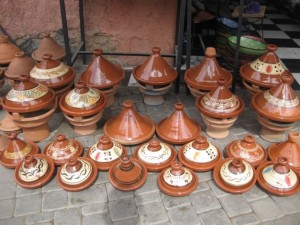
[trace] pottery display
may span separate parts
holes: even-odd
[[[103,129],[104,134],[108,136],[112,139],[117,141],[122,144],[127,145],[133,145],[140,144],[150,139],[153,135],[155,131],[155,125],[153,121],[148,116],[140,115],[134,108],[134,104],[132,100],[125,100],[123,103],[123,111],[117,115],[112,117],[104,124]]]
[[[222,152],[216,147],[211,143],[207,141],[206,137],[199,135],[196,139],[190,142],[183,146],[182,146],[178,152],[178,158],[181,163],[185,166],[197,172],[208,171],[213,169],[218,161],[223,158],[222,157]]]
[[[106,105],[107,100],[105,94],[100,91],[96,89],[87,87],[85,83],[80,80],[76,85],[75,89],[72,90],[68,93],[64,95],[60,98],[59,104],[62,111],[65,117],[74,127],[74,131],[78,134],[83,135],[87,135],[92,133],[97,130],[97,123],[102,117],[102,113]]]
[[[4,70],[0,68],[0,88],[2,88],[3,87],[5,83]]]
[[[0,65],[4,65],[4,66],[8,64],[15,58],[15,54],[21,51],[21,49],[15,45],[9,42],[8,36],[2,35],[0,35]]]
[[[156,132],[158,136],[158,137],[167,142],[173,144],[184,144],[194,139],[200,134],[201,130],[201,128],[199,124],[195,121],[188,117],[184,110],[184,105],[181,103],[176,103],[174,106],[175,109],[170,116],[160,121],[156,126]]]
[[[171,68],[160,54],[161,49],[158,47],[152,47],[152,53],[148,59],[142,64],[134,68],[132,72],[133,77],[137,80],[139,89],[144,95],[144,102],[149,105],[158,105],[162,104],[164,100],[162,95],[168,92],[172,86],[172,82],[176,79],[177,75],[178,75],[175,69]]]
[[[277,142],[285,140],[285,132],[290,130],[296,122],[300,120],[300,109],[299,98],[291,86],[292,81],[293,83],[293,77],[287,74],[282,76],[281,75],[282,82],[278,84],[274,87],[266,91],[257,93],[252,97],[251,101],[251,105],[254,110],[258,115],[258,122],[262,125],[262,129],[260,130],[259,135],[264,139],[271,142]]]
[[[164,170],[158,175],[157,182],[159,189],[164,193],[171,196],[176,196],[180,197],[185,196],[190,194],[197,188],[198,184],[198,176],[191,170],[187,168],[182,166],[182,164],[178,161],[176,161],[171,164],[171,167],[167,168]]]
[[[6,134],[0,134],[0,155],[1,153],[1,152],[7,148],[9,142],[8,138]]]
[[[14,173],[16,183],[21,187],[31,189],[38,188],[49,182],[54,174],[55,165],[54,164],[51,158],[45,155],[41,154],[37,154],[33,155],[27,155],[21,163],[19,163],[15,170],[15,175]]]
[[[146,181],[147,175],[147,169],[145,165],[139,161],[130,157],[130,156],[126,155],[122,155],[118,161],[116,162],[110,167],[108,175],[110,183],[117,189],[123,191],[130,191],[135,190],[143,186]]]
[[[4,117],[0,122],[0,130],[6,133],[15,132],[19,133],[22,132],[22,129],[14,122],[12,118],[9,114],[10,113],[6,112]],[[1,101],[2,103],[2,100]]]

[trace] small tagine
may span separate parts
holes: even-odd
[[[98,172],[97,167],[93,160],[83,157],[79,157],[77,158],[73,156],[69,158],[67,162],[60,167],[56,177],[56,180],[60,187],[61,187],[65,190],[73,192],[78,191],[84,190],[93,184],[97,178]]]
[[[24,161],[18,164],[18,165],[15,170],[15,179],[17,184],[22,187],[25,188],[31,189],[38,188],[49,182],[52,177],[54,173],[55,166],[51,158],[45,155],[40,154],[37,154],[33,155],[29,155],[25,156]]]
[[[251,164],[255,168],[261,164],[266,161],[268,155],[267,154],[264,148],[256,142],[254,137],[251,135],[245,135],[244,139],[240,140],[235,140],[228,144],[226,148],[226,153],[228,157],[233,158],[241,158]]]
[[[281,75],[290,75],[292,74],[288,71],[275,52],[277,50],[277,46],[270,43],[267,47],[268,52],[261,56],[253,62],[246,64],[240,67],[240,74],[243,80],[243,83],[249,92],[252,94],[269,89],[275,86],[281,82]]]
[[[175,109],[171,115],[165,119],[161,120],[156,126],[156,132],[159,137],[160,138],[165,141],[172,144],[184,144],[194,139],[200,134],[201,130],[200,125],[195,121],[189,118],[187,114],[185,113],[184,109],[184,105],[181,103],[176,103],[174,106]]]
[[[15,54],[21,51],[17,46],[9,42],[8,36],[2,35],[0,35],[0,65],[6,65],[10,63],[15,57]]]
[[[225,84],[225,80],[222,79],[218,81],[219,85],[218,87],[212,90],[208,93],[200,97],[196,102],[197,107],[200,112],[206,126],[206,132],[209,136],[213,138],[220,139],[227,137],[229,134],[229,129],[234,123],[237,119],[239,114],[243,111],[244,107],[244,103],[242,99],[236,96],[229,91]]]
[[[73,139],[67,139],[64,134],[59,134],[54,141],[50,143],[44,148],[43,153],[52,159],[56,166],[60,166],[68,161],[68,159],[74,156],[74,157],[78,157],[82,155],[83,153],[83,148],[80,142],[77,141]]]
[[[216,183],[220,188],[227,192],[235,194],[245,192],[251,189],[255,185],[256,181],[256,175],[254,167],[244,160],[240,158],[226,158],[226,159],[219,161],[215,167],[213,172],[213,176]]]
[[[7,135],[5,134],[0,134],[0,155],[2,151],[5,150],[8,146],[9,141]]]
[[[176,79],[177,75],[176,70],[170,67],[160,54],[161,48],[157,47],[152,48],[152,53],[150,57],[142,64],[138,66],[134,69],[132,73],[134,78],[137,80],[139,89],[144,95],[144,102],[149,105],[158,105],[162,104],[164,100],[162,95],[168,92],[172,86],[172,82]]]
[[[7,148],[4,149],[0,154],[0,163],[4,166],[8,168],[14,168],[23,160],[24,160],[25,156],[30,154],[34,154],[38,153],[39,149],[39,148],[35,143],[29,142],[25,142],[17,138],[17,133],[9,133],[8,136],[9,141],[8,144]]]
[[[164,169],[170,166],[173,161],[175,161],[177,154],[177,152],[174,147],[171,146],[165,143],[161,142],[157,139],[152,139],[152,140],[137,147],[133,154],[133,158],[137,159],[143,163],[147,168],[148,171],[153,172],[159,172]]]
[[[146,181],[147,175],[147,170],[146,166],[142,163],[135,159],[131,158],[127,155],[122,155],[118,161],[114,164],[113,164],[109,170],[109,175],[108,173],[110,183],[117,189],[123,191],[130,191],[135,190],[143,186]]]
[[[232,80],[232,76],[230,72],[219,65],[216,59],[216,50],[212,47],[207,47],[205,53],[205,57],[201,63],[197,66],[191,68],[186,71],[184,77],[186,83],[187,83],[188,87],[193,95],[198,98],[200,96],[205,94],[218,86],[218,80],[222,79],[225,81],[225,85],[227,86],[231,85]]]
[[[109,119],[105,124],[103,128],[104,134],[108,136],[112,139],[117,141],[122,144],[127,145],[134,145],[142,143],[150,139],[153,135],[155,131],[155,125],[153,121],[149,117],[142,115],[138,114],[135,110],[133,101],[129,100],[125,100],[123,103],[123,111],[116,116]]]
[[[74,127],[75,132],[81,135],[87,135],[92,133],[96,131],[97,127],[97,123],[102,117],[102,113],[106,105],[106,98],[105,94],[100,91],[96,89],[87,87],[84,82],[80,81],[76,84],[76,88],[72,90],[68,93],[62,96],[59,103],[60,107],[63,112],[65,117]]]
[[[160,173],[158,177],[157,182],[159,189],[164,193],[168,195],[173,196],[179,197],[188,195],[190,194],[197,188],[198,184],[198,178],[196,174],[191,170],[187,168],[182,166],[182,164],[178,161],[176,161],[171,164],[171,167],[167,168]]]
[[[262,138],[268,141],[273,142],[285,141],[285,132],[289,130],[294,126],[296,122],[300,120],[300,109],[299,98],[291,87],[291,83],[293,82],[293,77],[290,75],[283,75],[281,78],[282,82],[277,85],[269,90],[264,92],[260,92],[254,95],[251,100],[251,105],[258,115],[258,120],[262,127],[259,133]]]
[[[116,141],[112,140],[107,136],[103,135],[99,139],[98,143],[94,144],[91,148],[88,149],[86,156],[87,157],[91,159],[96,163],[98,170],[104,171],[108,171],[111,166],[120,158],[122,154],[127,154],[127,152],[124,146],[120,144]]]
[[[84,81],[88,87],[96,88],[104,92],[107,97],[107,107],[111,106],[114,102],[114,96],[118,90],[121,82],[125,75],[125,71],[121,67],[110,62],[103,57],[103,53],[102,49],[95,49],[93,52],[94,58],[85,71],[81,74],[80,80]]]
[[[272,162],[268,161],[258,167],[256,172],[257,174],[257,179],[260,186],[265,190],[275,195],[282,196],[286,196],[294,194],[298,192],[300,187],[299,183],[299,179],[300,179],[299,175],[293,167],[289,166],[287,158],[283,157],[279,157],[277,162]]]
[[[199,136],[194,140],[181,147],[178,153],[178,157],[180,162],[185,166],[197,172],[208,171],[213,169],[218,161],[222,158],[222,152],[216,147],[209,142],[207,141],[206,137],[202,136]]]

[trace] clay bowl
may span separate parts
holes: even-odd
[[[255,55],[259,56],[267,52],[267,47],[266,43],[263,42],[263,38],[262,40],[258,40],[250,37],[251,36],[242,36],[240,40],[240,46],[239,51],[244,54],[251,55]],[[237,44],[237,36],[232,36],[228,38],[227,41],[228,44],[231,48],[236,49],[237,47],[236,42]]]

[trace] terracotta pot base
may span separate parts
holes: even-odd
[[[22,132],[22,129],[18,126],[16,124],[9,115],[7,112],[5,116],[0,123],[0,130],[2,130],[4,132],[18,132],[16,133]]]
[[[189,85],[187,85],[192,95],[197,98],[208,93],[210,91],[208,90],[202,90],[194,88]]]
[[[256,85],[248,83],[248,82],[243,79],[242,82],[243,84],[246,88],[248,92],[252,95],[253,95],[259,92],[267,90],[265,89],[267,88],[260,87]]]
[[[23,128],[24,138],[26,141],[30,141],[34,142],[41,141],[49,137],[50,133],[48,125],[48,123],[47,123],[42,124],[42,125],[30,128]]]
[[[107,98],[106,108],[112,106],[114,104],[115,98],[116,97],[114,97],[117,92],[119,88],[120,84],[118,84],[114,85],[111,89],[104,90],[98,89],[101,90],[104,94],[105,92],[105,94]]]
[[[153,106],[157,105],[161,105],[164,101],[163,96],[161,95],[155,95],[157,96],[151,95],[145,95],[144,93],[144,103],[148,105],[153,105]]]

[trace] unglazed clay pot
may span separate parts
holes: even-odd
[[[71,90],[70,92],[62,96],[59,103],[60,107],[63,112],[65,117],[74,127],[75,132],[81,135],[87,135],[92,133],[97,130],[97,123],[102,117],[102,113],[106,105],[106,98],[105,94],[100,91],[96,89],[87,87],[85,83],[80,80],[76,85],[75,89]]]
[[[235,194],[245,192],[251,189],[255,185],[256,181],[256,175],[254,167],[244,160],[240,158],[227,158],[223,160],[220,160],[216,165],[213,172],[213,176],[216,183],[220,188],[227,192]]]
[[[171,167],[167,168],[160,173],[157,179],[157,183],[160,190],[164,193],[171,196],[185,196],[190,194],[197,188],[198,184],[198,178],[196,174],[191,170],[187,168],[182,166],[182,164],[178,161],[176,161],[171,164]]]
[[[7,148],[9,142],[6,134],[0,134],[0,155],[1,153],[1,152]]]
[[[5,83],[4,70],[0,68],[0,88],[2,88],[3,87]]]
[[[118,89],[122,80],[125,76],[125,71],[118,65],[113,64],[104,58],[102,49],[95,49],[93,52],[94,58],[85,71],[81,74],[80,80],[84,81],[88,87],[96,88],[104,92],[108,99],[107,102],[107,107],[111,106],[114,102],[114,96]]]
[[[291,167],[288,163],[288,159],[284,157],[279,157],[277,162],[272,162],[268,161],[258,167],[256,172],[257,174],[257,179],[260,186],[265,190],[275,195],[282,196],[286,196],[294,194],[298,192],[300,187],[299,182],[300,177],[295,168]]]
[[[163,99],[162,95],[168,92],[172,86],[172,82],[176,79],[177,75],[176,70],[170,67],[160,54],[161,49],[158,47],[153,47],[151,56],[142,64],[133,69],[132,74],[137,81],[139,89],[144,95],[144,102],[149,105],[158,105],[163,103]]]
[[[181,147],[178,153],[178,157],[180,162],[185,166],[197,172],[208,171],[213,169],[218,161],[222,158],[222,152],[216,147],[209,142],[207,141],[206,137],[202,136],[199,135],[196,139],[192,141]]]
[[[134,104],[132,100],[125,100],[123,103],[123,111],[116,116],[109,119],[105,124],[103,128],[104,134],[108,136],[112,139],[117,141],[122,144],[127,145],[134,145],[142,143],[150,139],[153,135],[155,131],[155,125],[153,121],[147,116],[142,115],[138,114],[134,108]]]
[[[18,126],[17,125],[13,120],[11,116],[10,116],[8,112],[6,112],[4,117],[0,122],[0,130],[6,133],[15,132],[19,133],[22,132],[22,129]],[[2,98],[1,101],[2,103]]]
[[[39,148],[35,143],[29,142],[25,142],[17,138],[17,133],[11,133],[7,135],[9,140],[7,148],[4,149],[0,154],[0,163],[4,166],[8,168],[14,168],[23,160],[24,160],[25,156],[30,154],[34,154],[38,153],[39,149]]]
[[[165,141],[172,144],[184,144],[194,139],[200,134],[201,130],[200,125],[195,121],[194,121],[188,117],[184,110],[184,105],[181,103],[176,103],[174,106],[175,109],[171,115],[165,119],[161,120],[156,126],[156,132],[159,137],[160,138]]]
[[[55,166],[51,158],[45,155],[41,154],[37,154],[33,155],[29,155],[25,156],[24,161],[18,164],[18,165],[15,170],[15,175],[14,173],[16,183],[21,187],[31,189],[38,188],[49,182],[52,177],[54,173]]]
[[[15,57],[15,55],[16,53],[21,51],[21,49],[13,44],[9,42],[8,36],[2,35],[0,35],[0,65],[6,65],[10,63]]]
[[[117,189],[123,191],[130,191],[135,190],[143,186],[146,181],[147,175],[147,169],[145,165],[139,161],[135,159],[131,158],[127,155],[122,155],[118,161],[113,164],[109,170],[109,175],[108,173],[110,183]]]
[[[185,72],[184,79],[188,86],[193,96],[198,97],[203,95],[219,86],[218,80],[224,79],[226,87],[227,86],[231,85],[232,80],[232,76],[230,72],[224,68],[219,65],[216,59],[216,50],[212,47],[208,47],[205,52],[205,57],[201,63],[197,66],[193,67],[189,69]]]
[[[72,139],[68,139],[62,134],[57,134],[56,139],[44,147],[43,153],[52,159],[56,166],[60,166],[68,161],[68,159],[74,156],[75,157],[80,157],[83,153],[83,148],[81,144],[81,143],[76,140]]]
[[[119,143],[116,141],[112,140],[107,136],[104,135],[100,137],[98,142],[88,149],[86,156],[87,157],[91,159],[96,163],[98,170],[103,171],[108,171],[111,166],[124,154],[127,154],[127,151],[124,146]]]
[[[251,105],[258,115],[258,120],[262,127],[259,133],[262,138],[268,141],[273,142],[285,141],[285,132],[289,130],[293,127],[296,122],[300,120],[300,109],[299,98],[291,87],[291,83],[293,82],[293,77],[290,75],[283,75],[281,78],[282,82],[277,85],[269,90],[264,92],[260,92],[254,95],[251,100]]]
[[[264,148],[256,142],[254,137],[251,135],[245,135],[243,140],[235,140],[229,143],[226,147],[226,153],[228,157],[233,158],[241,158],[251,164],[255,168],[261,164],[266,161],[268,155],[267,154]]]
[[[154,138],[148,142],[143,144],[136,148],[133,154],[133,158],[137,159],[143,163],[147,168],[148,171],[153,172],[159,172],[164,169],[170,166],[172,162],[176,160],[177,152],[174,147],[173,147]]]
[[[220,139],[227,137],[229,134],[229,129],[234,123],[237,119],[239,114],[243,111],[244,107],[244,103],[242,99],[232,94],[229,90],[225,85],[225,80],[221,79],[218,82],[219,86],[208,93],[202,96],[196,101],[196,105],[198,109],[201,113],[201,115],[206,125],[206,132],[209,136],[213,138]]]

